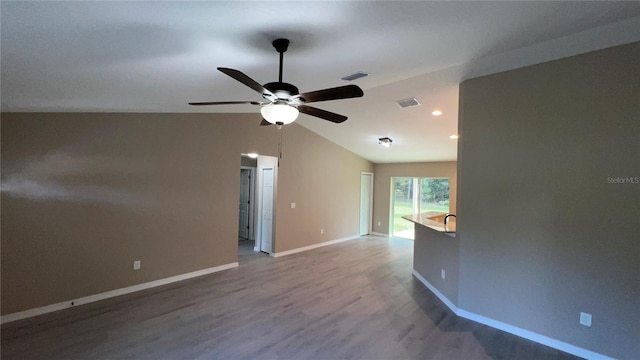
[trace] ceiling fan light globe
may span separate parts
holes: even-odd
[[[281,124],[285,125],[294,122],[297,118],[299,114],[298,109],[294,107],[287,104],[271,104],[261,107],[261,113],[265,120],[272,124]]]

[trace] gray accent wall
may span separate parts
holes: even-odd
[[[436,231],[419,224],[414,224],[415,231],[413,269],[432,285],[438,289],[440,293],[455,305],[458,303],[459,265],[459,243],[458,239],[447,234]],[[444,280],[441,275],[442,270],[446,271]]]
[[[640,359],[640,171],[640,43],[634,43],[466,81],[460,87],[460,131],[458,169],[458,240],[460,244],[460,262],[458,308],[615,358]],[[593,314],[592,327],[586,327],[579,324],[580,311]]]

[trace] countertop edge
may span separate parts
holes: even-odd
[[[432,220],[428,219],[429,216],[434,214],[423,213],[419,214],[404,216],[402,218],[430,229],[454,238],[456,237],[455,224],[454,226],[454,230],[449,230],[445,224]],[[434,216],[442,215],[443,214],[436,213]]]

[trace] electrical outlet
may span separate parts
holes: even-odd
[[[579,319],[580,324],[585,326],[590,327],[591,325],[592,319],[592,315],[588,313],[580,312],[580,321]]]
[[[291,208],[294,209],[296,208],[296,203],[294,202],[291,203]]]
[[[139,270],[141,267],[141,261],[139,260],[137,260],[133,262],[133,269],[135,270]]]
[[[322,227],[320,230],[320,234],[323,234],[324,233],[324,229]]]
[[[441,271],[441,278],[444,279],[445,279],[445,274],[446,276],[445,271],[443,268]]]

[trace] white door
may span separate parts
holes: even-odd
[[[373,185],[372,187],[373,179],[373,174],[369,173],[361,173],[361,189],[360,212],[360,232],[359,232],[361,236],[370,234],[372,219],[372,197]]]
[[[261,195],[262,193],[261,230],[261,245],[260,250],[264,252],[271,253],[272,251],[273,220],[274,176],[274,169],[270,167],[261,169],[262,187]]]
[[[240,184],[239,214],[239,239],[249,239],[250,213],[250,178],[250,173],[252,172],[248,169],[241,169]]]

